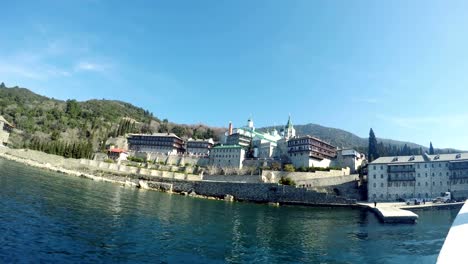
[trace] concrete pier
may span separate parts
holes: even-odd
[[[374,207],[376,208],[371,208],[379,217],[384,223],[415,223],[418,218],[418,215],[410,211],[404,210],[398,208],[392,207]]]
[[[368,209],[374,212],[379,218],[382,222],[387,223],[415,223],[418,218],[418,215],[410,211],[404,210],[398,207],[391,204],[378,204],[377,207],[374,207],[374,204],[368,203],[360,203],[359,205]]]

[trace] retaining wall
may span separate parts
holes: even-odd
[[[337,196],[296,187],[269,183],[245,183],[223,182],[195,181],[185,181],[171,180],[166,178],[148,177],[144,176],[140,179],[149,181],[148,185],[151,186],[150,182],[157,182],[155,185],[158,189],[161,183],[172,184],[172,191],[177,192],[194,192],[199,195],[223,198],[227,195],[232,195],[237,200],[243,201],[284,203],[295,204],[319,205],[332,204],[355,204],[356,200],[346,198]]]

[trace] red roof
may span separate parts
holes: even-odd
[[[112,148],[114,149],[110,149],[109,152],[118,153],[128,152],[126,150],[117,148]]]

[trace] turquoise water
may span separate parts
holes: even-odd
[[[43,171],[0,159],[0,263],[21,262],[93,263],[295,263],[434,263],[450,226],[458,211],[454,209],[419,211],[420,221],[414,225],[382,225],[373,214],[354,209],[340,208],[320,208],[285,206],[277,207],[247,203],[231,203],[193,198],[131,188]]]

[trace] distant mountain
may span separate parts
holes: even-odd
[[[122,101],[110,100],[91,100],[80,102],[73,100],[63,101],[39,95],[25,88],[14,87],[9,88],[0,83],[0,114],[7,120],[13,123],[18,129],[11,135],[10,140],[13,147],[28,147],[32,141],[39,141],[45,144],[51,144],[55,141],[66,142],[70,144],[88,142],[92,144],[96,150],[108,137],[130,132],[137,133],[172,132],[181,137],[210,138],[215,138],[225,130],[211,127],[201,124],[193,125],[186,125],[173,123],[166,120],[160,120],[147,110]]]
[[[11,135],[10,140],[13,147],[27,147],[33,140],[51,144],[57,141],[70,143],[79,142],[87,142],[92,143],[94,149],[98,149],[110,136],[120,135],[129,132],[143,133],[162,132],[172,132],[181,137],[208,138],[213,137],[216,141],[227,129],[212,127],[202,124],[188,125],[172,123],[167,120],[161,120],[148,111],[144,109],[125,102],[113,100],[91,100],[80,102],[73,100],[63,101],[39,95],[25,88],[14,87],[8,88],[1,82],[0,87],[0,115],[14,124],[19,129]],[[341,148],[354,148],[360,151],[367,152],[368,139],[359,137],[354,134],[341,129],[332,128],[314,124],[294,125],[298,135],[312,135]],[[409,142],[405,142],[388,139],[377,139],[384,144],[401,148],[406,145],[410,148],[427,151],[427,147]],[[459,152],[459,150],[450,149],[436,150],[440,153]],[[264,131],[273,127],[259,128]],[[279,131],[282,127],[277,126]]]
[[[368,145],[368,138],[362,138],[350,132],[340,129],[327,127],[315,124],[309,123],[311,124],[299,125],[294,125],[297,135],[309,135],[317,137],[336,146],[340,148],[353,148],[362,151],[366,152]],[[395,146],[401,148],[407,145],[407,147],[414,149],[422,148],[425,152],[429,148],[415,143],[400,141],[389,139],[378,138],[378,142],[381,142],[385,145]],[[460,152],[460,150],[450,149],[435,149],[440,153],[450,153]],[[265,131],[274,127],[266,127],[261,129]],[[275,128],[279,131],[284,127],[276,126]]]

